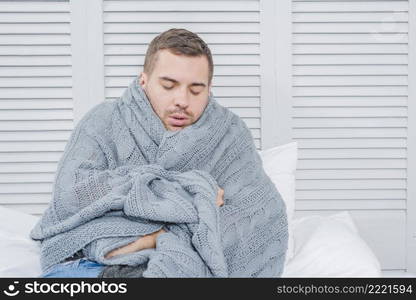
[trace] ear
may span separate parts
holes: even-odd
[[[139,77],[139,84],[144,88],[146,86],[148,78],[147,79],[147,74],[143,72],[142,71]]]

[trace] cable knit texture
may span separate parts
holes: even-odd
[[[107,265],[103,273],[115,277],[134,277],[136,268],[138,277],[278,277],[282,274],[288,239],[286,208],[279,192],[264,171],[250,131],[244,122],[234,113],[217,103],[212,93],[203,114],[194,124],[178,131],[167,131],[153,109],[137,77],[117,100],[102,102],[90,110],[76,126],[67,144],[56,173],[52,199],[48,208],[31,232],[32,239],[41,241],[41,263],[43,271],[79,253],[89,259]],[[109,251],[128,244],[142,236],[162,229],[167,231],[158,236],[155,248],[104,258]],[[224,204],[221,208],[215,204],[219,186],[224,190]]]

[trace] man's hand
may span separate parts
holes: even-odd
[[[221,207],[223,204],[224,206],[224,202],[223,198],[224,194],[224,190],[221,188],[219,188],[216,201],[216,204]]]
[[[145,249],[151,248],[155,248],[156,246],[156,239],[159,234],[166,232],[163,228],[158,231],[144,236],[133,242],[120,248],[114,250],[110,252],[105,255],[105,258],[108,259],[117,255],[126,254],[136,252]]]

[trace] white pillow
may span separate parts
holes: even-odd
[[[298,148],[297,142],[292,142],[283,145],[260,151],[259,152],[263,162],[263,167],[266,173],[274,184],[281,195],[286,206],[287,211],[289,240],[288,241],[288,249],[286,254],[285,265],[294,255],[294,244],[292,220],[295,212],[295,173],[297,164]]]
[[[39,242],[31,240],[29,236],[31,230],[39,218],[28,214],[0,206],[0,277],[37,277],[41,274]]]
[[[358,231],[349,213],[346,211],[328,216],[311,216],[295,219],[293,223],[294,227],[295,241],[295,252],[294,257],[285,267],[282,277],[381,277],[381,267],[379,261],[373,252],[359,235]]]
[[[0,277],[39,277],[41,273],[40,258],[40,249],[38,243],[26,237],[18,236],[14,234],[0,229],[0,242],[1,246],[0,251]]]

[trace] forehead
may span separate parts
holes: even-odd
[[[153,72],[159,77],[164,76],[176,79],[178,81],[182,80],[186,81],[190,79],[201,81],[208,81],[209,69],[208,60],[205,55],[197,56],[175,55],[177,54],[171,53],[168,49],[158,50]]]

